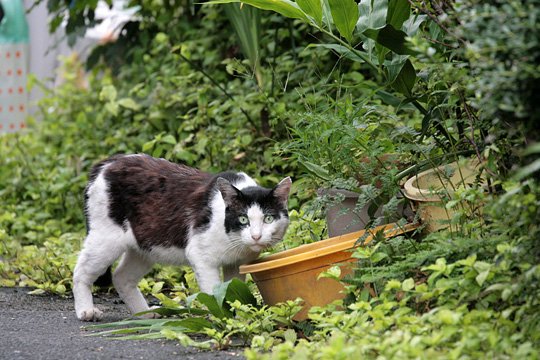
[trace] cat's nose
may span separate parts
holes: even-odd
[[[252,234],[251,236],[254,241],[259,241],[261,239],[262,235],[260,234]]]

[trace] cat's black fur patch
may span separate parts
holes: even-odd
[[[182,165],[175,164],[163,159],[158,159],[145,155],[117,155],[96,165],[90,173],[90,185],[102,171],[108,186],[109,202],[109,217],[126,231],[129,223],[141,249],[150,250],[155,246],[186,248],[190,226],[197,232],[201,232],[207,229],[212,217],[211,201],[218,191],[216,186],[217,178],[223,178],[232,183],[244,180],[243,176],[233,172],[226,172],[215,175],[210,174]],[[239,223],[238,216],[245,213],[250,206],[256,203],[267,213],[272,215],[277,219],[282,216],[287,216],[287,210],[272,194],[273,190],[256,186],[243,189],[233,203],[226,203],[226,215],[225,226],[227,232],[239,230],[245,225]],[[85,192],[86,201],[89,195]]]
[[[131,224],[133,232],[141,249],[150,250],[154,245],[167,247],[174,246],[185,248],[190,224],[203,224],[208,222],[207,206],[208,202],[207,187],[213,175],[182,165],[174,164],[163,159],[158,159],[145,155],[116,157],[105,170],[105,178],[109,187],[109,215],[114,222],[126,229],[127,223]]]

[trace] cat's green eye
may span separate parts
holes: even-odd
[[[249,221],[248,217],[244,215],[240,215],[238,218],[238,219],[240,223],[240,224],[245,225],[249,223]]]
[[[274,220],[274,216],[270,215],[266,215],[264,218],[264,223],[269,224],[273,222]]]

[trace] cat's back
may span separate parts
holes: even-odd
[[[212,175],[191,167],[174,163],[164,159],[156,158],[143,154],[135,154],[131,155],[115,155],[95,165],[90,173],[88,189],[96,182],[101,175],[111,201],[116,202],[129,203],[133,205],[147,203],[148,198],[161,201],[173,198],[185,202],[192,197],[207,191],[208,184],[212,180]]]
[[[95,165],[91,171],[87,188],[85,192],[87,221],[100,220],[103,213],[115,224],[125,229],[131,227],[140,245],[144,248],[149,242],[184,245],[188,231],[192,224],[202,218],[208,217],[208,211],[204,206],[211,191],[211,183],[213,176],[197,169],[142,154],[134,155],[115,155]]]
[[[95,166],[93,172],[99,172],[105,170],[105,176],[109,182],[128,182],[130,181],[139,183],[140,179],[150,180],[154,178],[169,178],[178,181],[188,180],[192,182],[206,182],[211,176],[195,168],[192,168],[181,164],[177,164],[161,158],[155,158],[145,154],[133,154],[131,155],[115,155],[103,161]]]

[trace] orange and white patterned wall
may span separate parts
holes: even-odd
[[[28,45],[21,43],[19,44],[3,44],[0,48],[0,132],[12,132],[26,128],[26,122],[28,96],[26,86],[26,69],[28,49]]]

